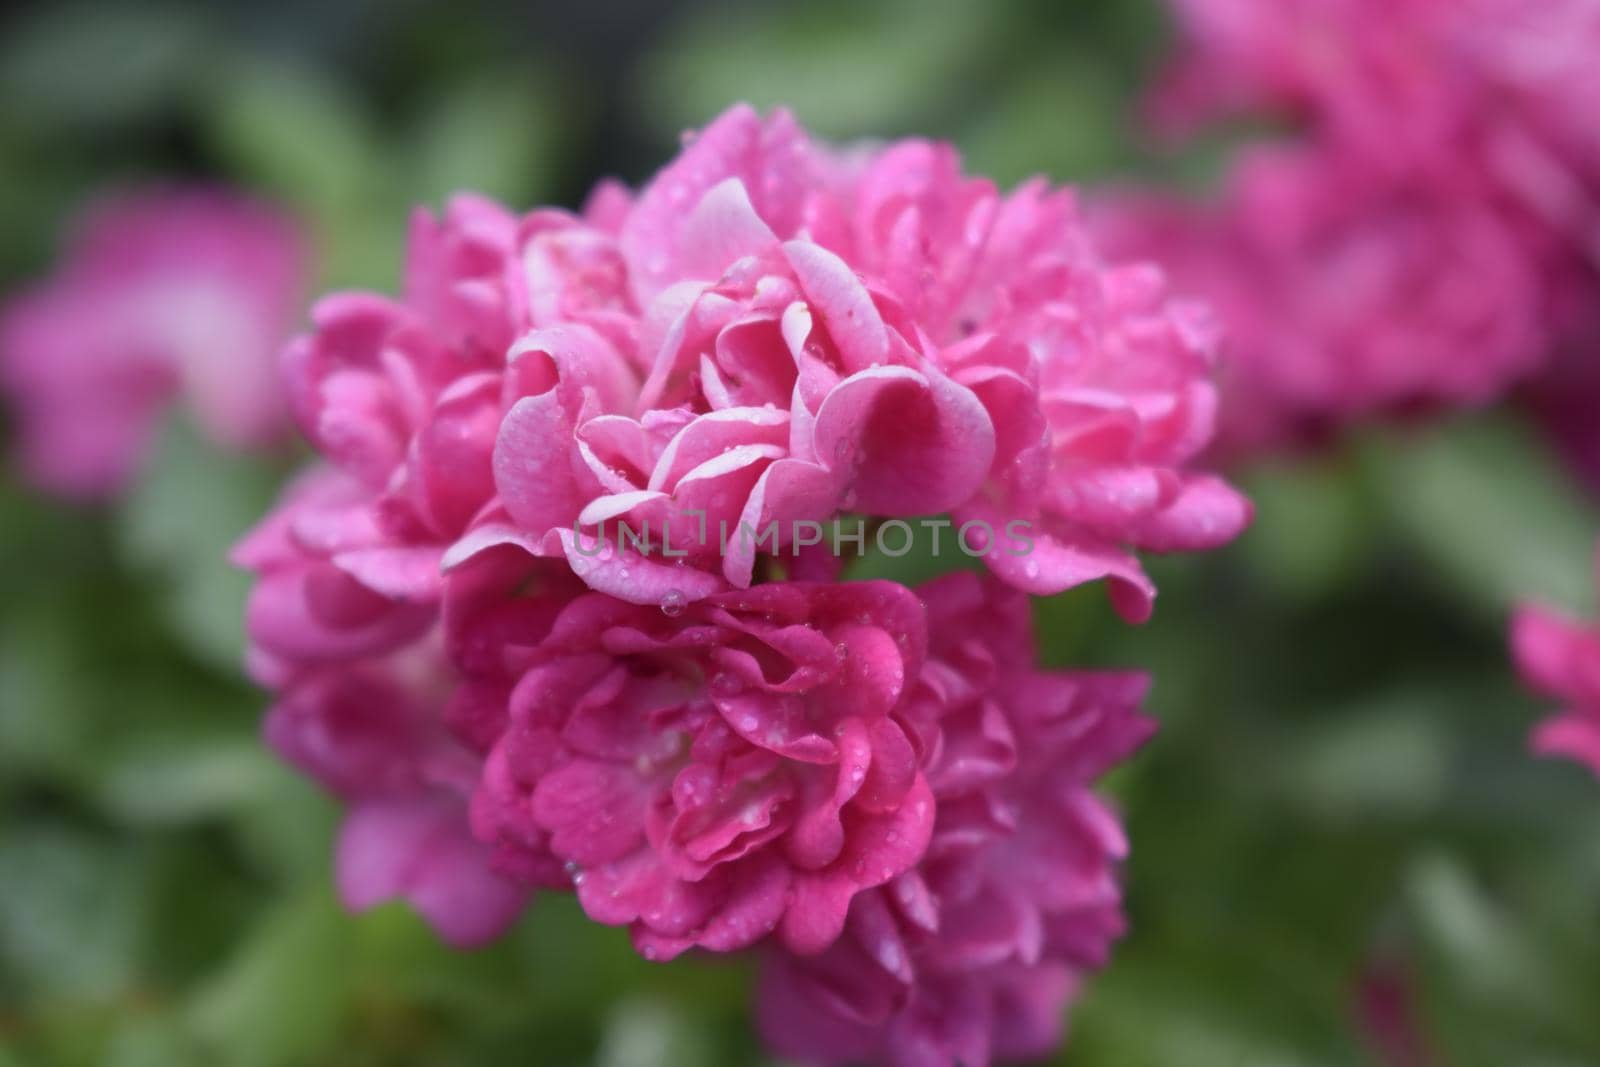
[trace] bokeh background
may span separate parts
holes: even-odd
[[[1587,609],[1597,513],[1519,414],[1508,410],[1358,434],[1328,450],[1240,472],[1259,509],[1257,527],[1229,551],[1162,565],[1156,620],[1128,629],[1091,588],[1040,605],[1049,662],[1151,668],[1161,735],[1112,783],[1135,847],[1127,878],[1132,934],[1077,1008],[1063,1063],[1109,1067],[1290,1067],[1378,1063],[1566,1067],[1600,1063],[1600,788],[1582,768],[1532,759],[1524,742],[1539,705],[1516,686],[1503,648],[1506,611],[1521,596]],[[332,806],[258,743],[262,697],[240,680],[242,577],[222,553],[265,507],[296,457],[243,460],[212,453],[179,416],[134,491],[115,507],[72,507],[0,482],[0,1065],[562,1065],[705,1067],[766,1062],[746,1023],[747,974],[736,964],[645,964],[617,931],[581,921],[570,899],[547,899],[495,948],[454,954],[398,904],[353,919],[339,910],[329,880]],[[1033,173],[1091,186],[1131,174],[1202,182],[1226,144],[1163,158],[1134,133],[1133,98],[1164,42],[1155,0],[717,4],[396,2],[102,3],[13,6],[0,22],[0,287],[46,271],[65,220],[92,193],[172,176],[221,179],[278,199],[310,225],[320,265],[318,287],[394,287],[407,207],[471,187],[516,205],[576,204],[599,176],[647,177],[679,136],[735,100],[788,105],[815,131],[837,138],[923,133],[955,140],[973,169],[1010,183]]]

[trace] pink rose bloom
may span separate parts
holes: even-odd
[[[358,537],[377,536],[367,516],[383,506],[361,482],[327,468],[313,468],[290,486],[278,508],[234,550],[234,561],[259,575],[247,610],[251,675],[276,696],[263,728],[267,741],[286,761],[316,780],[348,806],[337,850],[336,875],[342,901],[357,911],[394,898],[407,900],[450,944],[467,948],[493,939],[519,915],[536,885],[567,885],[558,868],[542,879],[512,878],[495,868],[493,850],[473,837],[468,808],[484,762],[477,749],[455,729],[448,710],[462,679],[454,663],[472,661],[442,639],[437,553],[425,548],[366,547]],[[581,589],[563,566],[547,583],[552,599],[571,598]],[[474,587],[463,577],[452,591],[458,601],[469,602]],[[534,568],[554,569],[543,562],[519,565],[524,582]],[[422,558],[414,563],[399,558],[411,550]]]
[[[405,899],[452,945],[468,948],[494,939],[522,913],[530,888],[493,870],[491,850],[472,837],[467,806],[479,769],[476,757],[445,730],[441,714],[451,677],[434,650],[423,649],[383,659],[364,660],[300,672],[284,685],[264,724],[267,741],[284,759],[322,784],[347,805],[336,856],[336,877],[341,900],[358,911],[394,898]]]
[[[890,582],[832,584],[774,583],[661,609],[590,592],[555,607],[542,590],[513,601],[452,601],[452,639],[480,671],[457,696],[450,719],[487,754],[473,809],[474,828],[500,851],[501,869],[544,880],[553,865],[565,869],[587,914],[598,922],[630,927],[636,948],[650,959],[668,959],[694,946],[723,952],[743,948],[772,933],[795,952],[819,952],[839,937],[852,897],[895,879],[920,859],[935,816],[924,772],[925,739],[908,701],[921,670],[925,630],[922,605],[913,593]],[[515,564],[506,549],[498,560],[481,557],[465,573]],[[498,646],[500,663],[473,652]]]
[[[291,346],[285,358],[291,402],[302,431],[331,467],[290,488],[282,504],[238,550],[236,560],[259,575],[246,618],[257,655],[326,663],[390,652],[428,631],[437,623],[444,552],[494,500],[493,452],[502,417],[522,396],[535,394],[601,409],[627,400],[633,376],[607,337],[623,342],[632,320],[615,308],[626,299],[614,287],[614,240],[599,228],[564,212],[538,212],[521,221],[486,199],[458,196],[440,221],[421,211],[413,218],[403,300],[356,292],[326,297],[312,311],[314,331]]]
[[[1022,595],[962,573],[921,588],[933,637],[926,664],[910,701],[929,753],[926,775],[937,809],[928,849],[915,867],[851,900],[844,936],[819,956],[774,949],[769,955],[760,994],[761,1029],[779,1053],[808,1063],[879,1062],[905,1067],[988,1063],[995,1058],[1029,1058],[1047,1054],[1061,1041],[1065,1010],[1086,972],[1101,967],[1124,926],[1116,870],[1127,849],[1117,819],[1089,789],[1094,780],[1137,748],[1153,726],[1135,710],[1148,684],[1142,675],[1040,671],[1034,668],[1028,603]]]
[[[470,780],[470,826],[500,874],[523,887],[573,887],[593,919],[630,928],[640,951],[662,959],[694,947],[729,951],[771,935],[794,953],[818,953],[840,938],[854,899],[878,890],[921,862],[936,817],[928,772],[944,736],[922,672],[926,612],[914,593],[890,584],[833,585],[840,563],[829,551],[794,553],[798,525],[852,513],[884,517],[952,514],[973,548],[1016,549],[1015,520],[1030,523],[1036,553],[990,551],[991,568],[1014,587],[1046,593],[1108,576],[1123,613],[1143,619],[1154,592],[1134,553],[1214,547],[1237,534],[1249,517],[1242,497],[1192,464],[1212,433],[1214,332],[1198,307],[1169,300],[1154,270],[1103,264],[1068,194],[1034,182],[1009,195],[961,174],[950,149],[921,142],[844,153],[815,145],[790,118],[738,107],[705,129],[639,194],[602,184],[580,216],[546,209],[521,217],[466,195],[414,220],[401,298],[342,293],[323,300],[286,358],[293,412],[320,459],[235,553],[259,577],[247,608],[254,674],[281,699],[395,662],[438,661],[427,691],[395,706],[393,729],[410,739],[414,706],[430,740],[391,749],[404,790],[376,757],[340,779],[279,738],[279,748],[356,805],[390,804],[348,833],[341,857],[392,831],[402,858],[447,825],[459,845],[463,780]],[[398,860],[348,898],[450,899],[448,892]]]
[[[1306,440],[1358,419],[1490,402],[1543,361],[1551,342],[1548,276],[1528,254],[1527,234],[1463,178],[1452,184],[1401,180],[1364,168],[1339,153],[1308,144],[1255,150],[1241,156],[1216,202],[1200,203],[1152,195],[1107,197],[1099,221],[1108,246],[1127,255],[1157,259],[1169,270],[1176,288],[1207,298],[1227,329],[1222,436],[1229,451],[1244,452]]]
[[[638,362],[649,369],[631,414],[558,412],[555,398],[528,397],[508,412],[495,455],[496,482],[511,522],[525,533],[560,535],[561,548],[594,588],[640,603],[657,603],[669,593],[696,599],[720,588],[747,587],[756,576],[756,540],[775,523],[777,549],[787,549],[796,521],[825,522],[842,510],[889,516],[938,514],[970,498],[993,462],[995,430],[980,400],[939,370],[936,347],[873,280],[810,232],[812,221],[834,217],[844,170],[783,112],[764,122],[749,108],[734,108],[693,138],[680,156],[649,183],[622,219],[620,241],[631,291],[642,309]],[[656,539],[655,552],[616,544],[621,526]],[[579,556],[575,530],[608,549],[588,560]],[[687,562],[687,569],[671,565],[662,549]]]
[[[987,180],[965,177],[950,146],[912,140],[898,143],[861,163],[848,223],[833,240],[887,288],[938,346],[937,361],[953,380],[979,397],[997,429],[994,460],[981,491],[954,510],[956,525],[973,524],[973,541],[992,540],[986,562],[1005,582],[1045,596],[1093,580],[1110,577],[1113,602],[1132,620],[1147,618],[1155,591],[1131,549],[1161,552],[1207,550],[1232,541],[1250,521],[1250,504],[1223,482],[1191,468],[1214,431],[1216,331],[1206,308],[1169,298],[1160,274],[1148,265],[1108,266],[1092,241],[1073,194],[1035,179],[1004,195]],[[1020,520],[1028,526],[1013,537],[1008,527]]]
[[[1533,734],[1532,747],[1540,755],[1565,757],[1584,763],[1600,776],[1600,626],[1590,621],[1576,620],[1546,607],[1529,605],[1518,610],[1512,622],[1511,640],[1514,659],[1526,683],[1540,694],[1562,702],[1560,712],[1540,725]]]
[[[624,214],[620,240],[634,296],[642,308],[639,364],[649,366],[634,416],[573,417],[550,396],[524,399],[507,414],[496,450],[496,482],[508,520],[535,552],[562,550],[593,587],[642,604],[677,594],[693,599],[758,578],[755,540],[774,522],[780,552],[799,521],[826,521],[842,511],[893,518],[952,512],[1006,580],[1040,594],[1111,576],[1117,602],[1131,618],[1147,616],[1153,590],[1130,549],[1173,551],[1215,547],[1235,537],[1248,520],[1248,505],[1223,483],[1188,469],[1213,432],[1212,333],[1200,309],[1168,301],[1149,270],[1107,268],[1094,250],[1070,194],[1034,181],[1005,196],[985,180],[965,178],[950,147],[909,140],[880,151],[837,152],[818,147],[782,112],[765,121],[748,108],[734,108],[693,139]],[[618,544],[617,526],[671,537],[655,554]],[[1005,531],[1013,521],[1032,524],[1034,549]],[[597,545],[592,559],[577,551],[585,536]]]
[[[27,478],[48,490],[73,496],[104,497],[125,488],[149,450],[160,415],[180,397],[210,438],[230,448],[258,447],[275,440],[288,426],[277,374],[277,355],[299,316],[308,267],[303,238],[292,221],[273,209],[222,189],[160,189],[103,200],[78,220],[56,275],[11,299],[0,312],[0,384],[11,393],[19,428],[20,463]]]

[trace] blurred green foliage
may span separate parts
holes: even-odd
[[[1367,435],[1334,452],[1244,472],[1260,518],[1240,544],[1209,559],[1163,561],[1157,619],[1140,629],[1118,623],[1095,588],[1040,604],[1041,654],[1052,664],[1136,666],[1154,671],[1159,738],[1113,782],[1135,846],[1127,875],[1132,931],[1110,969],[1089,984],[1063,1063],[1109,1067],[1337,1067],[1374,1061],[1357,1019],[1357,984],[1376,960],[1414,976],[1423,1029],[1446,1062],[1470,1067],[1577,1067],[1600,1059],[1600,788],[1579,768],[1528,758],[1523,740],[1538,703],[1520,692],[1504,657],[1504,615],[1520,595],[1589,608],[1591,547],[1600,518],[1513,415]],[[329,887],[333,806],[267,755],[255,736],[262,699],[239,678],[241,580],[222,553],[266,504],[293,457],[247,464],[211,454],[179,421],[137,490],[116,510],[73,510],[4,483],[0,512],[0,1064],[134,1067],[541,1063],[641,1067],[761,1063],[745,1014],[744,964],[642,962],[621,933],[582,921],[570,899],[545,898],[501,944],[471,955],[448,952],[400,906],[347,917]],[[1079,182],[1147,166],[1125,113],[1162,33],[1153,2],[686,4],[667,12],[618,1],[581,14],[546,4],[510,21],[488,5],[42,5],[6,16],[0,60],[0,280],[45,269],[57,229],[77,200],[107,184],[173,174],[210,175],[278,196],[310,221],[323,259],[323,284],[393,287],[407,209],[469,187],[527,206],[545,197],[571,203],[601,170],[645,175],[681,129],[738,98],[791,105],[815,128],[840,137],[918,132],[956,139],[975,168],[1011,182],[1035,171]],[[860,572],[920,576],[931,561],[868,560]]]

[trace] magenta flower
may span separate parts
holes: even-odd
[[[994,427],[978,398],[940,372],[936,349],[869,276],[808,233],[808,218],[837,212],[835,164],[784,113],[765,123],[747,108],[734,108],[706,129],[644,189],[621,223],[620,240],[632,291],[643,310],[638,363],[649,369],[630,415],[597,412],[576,420],[543,396],[523,400],[507,414],[496,453],[496,481],[512,522],[535,535],[564,530],[562,548],[594,588],[640,603],[657,603],[670,590],[692,597],[753,581],[759,536],[772,525],[774,550],[787,549],[796,522],[826,522],[842,509],[886,516],[935,514],[958,506],[974,493],[994,459]],[[722,576],[722,583],[680,574],[632,547],[581,560],[574,530],[595,538],[620,527],[653,531],[694,570]],[[564,466],[550,458],[574,436],[576,462]]]
[[[1025,589],[1048,593],[1109,575],[1124,613],[1143,619],[1154,591],[1129,548],[1163,551],[1212,547],[1239,533],[1249,506],[1223,483],[1188,469],[1212,432],[1211,336],[1196,308],[1167,303],[1148,271],[1106,268],[1096,257],[1068,196],[1034,183],[1003,199],[985,182],[961,177],[949,149],[910,141],[875,155],[842,155],[813,146],[791,119],[734,108],[706,130],[634,200],[616,186],[601,186],[583,218],[541,210],[520,221],[486,200],[457,198],[441,223],[419,214],[408,253],[404,301],[363,294],[330,296],[314,310],[315,331],[292,348],[288,361],[295,412],[314,446],[370,495],[317,523],[340,528],[333,541],[298,543],[367,592],[409,605],[437,600],[436,562],[456,567],[487,546],[515,542],[534,555],[565,558],[592,588],[638,603],[697,599],[762,578],[761,555],[791,554],[799,527],[850,512],[886,517],[953,513],[998,573]]]
[[[1228,332],[1224,436],[1235,451],[1296,443],[1357,419],[1485,403],[1544,366],[1554,348],[1594,325],[1594,274],[1600,252],[1600,137],[1582,104],[1600,88],[1591,57],[1600,41],[1600,9],[1586,0],[1174,0],[1182,42],[1152,103],[1158,126],[1183,133],[1216,118],[1274,118],[1290,128],[1281,148],[1242,155],[1210,203],[1132,199],[1108,204],[1107,241],[1115,252],[1157,259],[1171,269],[1176,287],[1212,300]]]
[[[714,595],[666,612],[593,593],[574,598],[551,617],[548,603],[535,596],[502,611],[459,611],[452,625],[468,634],[485,621],[500,632],[524,620],[523,634],[549,629],[536,643],[510,648],[503,676],[479,675],[456,716],[488,748],[473,812],[479,835],[499,845],[509,871],[547,871],[546,855],[567,870],[585,911],[598,922],[630,926],[636,946],[650,959],[668,959],[693,946],[722,951],[744,948],[771,932],[796,952],[818,952],[838,938],[851,898],[904,872],[920,858],[933,822],[933,802],[921,769],[924,753],[906,701],[921,670],[925,628],[917,596],[888,582],[829,585],[782,583]]]
[[[1107,199],[1101,230],[1112,249],[1162,262],[1177,288],[1208,299],[1227,329],[1223,436],[1230,451],[1243,452],[1311,439],[1354,420],[1439,408],[1480,405],[1498,398],[1511,383],[1540,366],[1552,341],[1553,294],[1539,259],[1530,257],[1529,235],[1463,178],[1453,184],[1396,179],[1355,164],[1337,152],[1310,144],[1255,150],[1240,157],[1215,203],[1191,203],[1151,196]]]
[[[1495,186],[1499,194],[1594,254],[1600,234],[1600,136],[1584,103],[1600,86],[1590,58],[1600,39],[1600,12],[1590,0],[1292,0],[1174,0],[1183,41],[1152,103],[1157,120],[1171,128],[1231,115],[1266,113],[1288,119],[1365,167],[1392,173],[1427,173],[1447,182],[1464,173]]]
[[[929,754],[926,775],[937,810],[928,847],[916,866],[851,901],[844,935],[820,956],[770,951],[759,1004],[762,1029],[779,1052],[807,1062],[879,1062],[918,1067],[1041,1055],[1060,1042],[1066,1005],[1086,972],[1102,966],[1124,926],[1115,871],[1127,848],[1116,818],[1088,788],[1099,775],[1128,756],[1149,734],[1153,725],[1135,710],[1148,684],[1139,674],[1049,673],[1033,668],[1030,618],[1024,596],[959,574],[922,587],[933,643],[910,705]]]
[[[265,723],[266,739],[283,758],[321,783],[348,805],[337,850],[336,876],[341,899],[352,909],[364,909],[392,898],[407,899],[449,943],[466,948],[496,937],[523,911],[530,889],[492,869],[492,851],[472,837],[467,805],[476,777],[477,760],[445,730],[439,711],[448,689],[449,675],[434,655],[423,652],[303,671],[285,684]]]
[[[735,107],[636,194],[603,184],[580,215],[541,209],[522,218],[470,196],[414,220],[402,299],[351,293],[325,298],[286,358],[294,413],[320,459],[235,552],[258,577],[248,608],[253,674],[278,696],[267,729],[276,749],[350,805],[339,849],[339,888],[352,907],[402,896],[455,944],[491,938],[539,891],[572,889],[591,920],[626,928],[649,958],[767,946],[776,975],[839,1034],[899,1034],[919,1058],[1037,1052],[1057,1039],[1062,1005],[1120,932],[1120,829],[1087,787],[1145,737],[1141,677],[1034,671],[1025,596],[1108,577],[1122,613],[1143,619],[1154,592],[1134,553],[1215,547],[1248,522],[1248,503],[1193,463],[1212,435],[1214,330],[1200,307],[1169,299],[1154,269],[1105,265],[1067,193],[1033,182],[1008,195],[961,173],[951,149],[918,141],[843,152],[814,144],[790,118]],[[888,582],[839,583],[841,560],[797,531],[846,516],[900,519],[947,514],[997,577],[955,577],[916,592]],[[828,976],[844,966],[863,991],[852,1015],[827,1006]]]
[[[1214,432],[1216,334],[1205,308],[1168,299],[1159,275],[1146,266],[1109,267],[1094,247],[1071,193],[1035,180],[1004,196],[989,181],[963,176],[954,149],[920,140],[896,143],[862,165],[846,227],[818,226],[897,297],[906,314],[938,344],[938,366],[979,398],[996,428],[995,457],[981,490],[955,509],[954,520],[995,545],[984,559],[1006,582],[1033,593],[1050,594],[1099,578],[1111,578],[1114,602],[1131,619],[1147,618],[1155,590],[1129,548],[1162,552],[1212,549],[1235,538],[1250,521],[1249,503],[1220,480],[1189,469]]]
[[[1560,712],[1537,727],[1532,739],[1533,750],[1541,755],[1566,757],[1584,763],[1600,776],[1600,627],[1591,622],[1577,620],[1545,607],[1529,605],[1518,610],[1512,622],[1511,640],[1514,659],[1526,683],[1540,694],[1563,702]]]
[[[952,512],[1003,578],[1044,594],[1110,576],[1119,606],[1134,619],[1147,616],[1153,589],[1129,549],[1176,550],[1211,548],[1235,537],[1248,521],[1249,506],[1226,485],[1188,469],[1213,430],[1212,334],[1199,309],[1167,301],[1148,270],[1109,268],[1098,258],[1069,194],[1033,182],[1004,197],[987,181],[965,178],[950,148],[911,140],[875,153],[839,153],[816,147],[782,112],[764,122],[748,108],[735,108],[709,127],[621,213],[620,242],[633,294],[642,309],[635,364],[648,369],[632,415],[580,413],[548,396],[525,398],[507,414],[496,450],[496,482],[510,528],[535,553],[563,552],[593,587],[642,604],[750,585],[765,531],[782,553],[799,522],[825,522],[842,511],[891,518]],[[620,526],[661,534],[656,553],[603,543],[586,559],[580,545]]]
[[[0,312],[0,384],[10,393],[19,427],[20,462],[26,476],[44,489],[73,496],[101,497],[121,491],[140,468],[163,410],[180,397],[210,438],[232,448],[262,447],[288,428],[277,369],[278,352],[294,327],[309,272],[304,242],[294,223],[274,209],[223,190],[173,188],[126,195],[100,202],[78,220],[56,275],[11,299]]]
[[[613,312],[607,257],[615,242],[598,227],[559,212],[539,212],[520,223],[507,211],[481,198],[459,197],[440,221],[420,212],[413,218],[403,301],[362,293],[329,296],[313,310],[314,332],[291,345],[285,360],[294,412],[307,438],[331,466],[291,487],[279,508],[236,550],[235,560],[260,575],[248,609],[248,628],[258,655],[329,664],[392,651],[430,631],[438,620],[443,554],[494,501],[493,453],[503,414],[524,393],[554,394],[565,363],[537,350],[537,331],[513,354],[512,343],[542,321],[560,321],[550,331],[605,346],[601,330],[622,336],[630,327]],[[605,374],[605,360],[585,350],[570,371],[584,382]],[[631,377],[617,366],[624,383],[605,394],[616,401]]]

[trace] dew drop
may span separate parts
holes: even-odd
[[[880,961],[886,970],[896,974],[900,971],[902,964],[901,954],[897,945],[887,940],[880,945],[878,955]]]
[[[677,589],[668,589],[662,597],[659,606],[663,614],[670,618],[679,617],[685,610],[686,600],[685,594]]]

